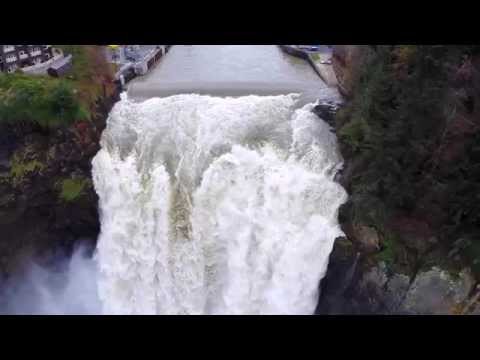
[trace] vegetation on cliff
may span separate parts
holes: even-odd
[[[81,46],[75,45],[62,47],[64,51],[73,54],[73,69],[66,77],[30,76],[22,73],[0,74],[0,231],[2,235],[0,243],[0,279],[18,269],[23,258],[49,259],[58,251],[70,251],[78,238],[96,239],[99,229],[96,194],[91,181],[91,160],[99,148],[99,140],[108,113],[116,98],[111,69],[103,55],[103,49],[98,46]]]
[[[114,88],[112,81],[112,69],[105,59],[101,48],[97,46],[89,46],[69,45],[67,46],[60,46],[64,52],[72,54],[73,67],[71,73],[65,78],[58,79],[47,76],[32,76],[21,73],[7,74],[0,75],[0,122],[7,122],[11,124],[34,123],[45,129],[71,125],[74,121],[89,120],[95,115],[98,100],[112,95]]]
[[[60,181],[60,199],[66,202],[70,202],[76,199],[81,196],[84,191],[85,187],[89,184],[89,179],[85,178],[78,178],[76,179],[64,179]]]
[[[45,76],[34,77],[18,73],[20,74],[8,74],[0,76],[0,121],[15,124],[22,122],[29,122],[34,123],[44,128],[51,128],[63,125],[68,125],[79,119],[84,119],[88,117],[86,111],[81,105],[75,95],[75,90],[72,84],[66,80],[50,78]]]
[[[468,264],[480,275],[480,203],[476,197],[480,192],[480,169],[478,163],[480,159],[480,65],[478,46],[442,46],[399,45],[364,47],[355,75],[351,101],[337,114],[336,125],[343,153],[347,163],[344,175],[344,182],[351,195],[350,201],[341,209],[340,217],[349,236],[355,238],[355,225],[360,224],[374,228],[381,236],[381,251],[376,257],[412,275],[421,268],[438,264],[455,271]]]
[[[102,47],[89,45],[55,45],[59,48],[66,54],[72,54],[72,71],[68,78],[75,83],[75,88],[78,90],[77,97],[80,103],[91,112],[95,112],[95,103],[101,98],[109,97],[116,91],[112,81],[114,72],[113,65],[109,63],[105,60],[105,55]]]

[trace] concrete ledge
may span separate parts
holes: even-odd
[[[194,94],[215,96],[222,97],[236,97],[252,95],[267,96],[283,95],[295,93],[299,94],[298,104],[304,104],[313,102],[331,92],[331,88],[325,87],[318,89],[311,89],[307,87],[302,82],[288,83],[275,83],[275,84],[260,82],[237,82],[233,83],[229,82],[170,82],[152,83],[139,81],[135,81],[129,84],[127,93],[130,98],[137,101],[143,101],[150,98],[157,97],[166,97],[181,94]]]
[[[320,62],[327,60],[327,58],[322,56],[322,54],[319,54],[321,57],[320,61],[315,61],[310,53],[291,45],[279,45],[280,49],[286,53],[293,56],[306,60],[312,67],[317,74],[328,86],[333,87],[337,87],[338,83],[335,73],[331,64],[323,64]]]
[[[161,97],[179,94],[204,94],[216,96],[243,96],[252,94],[255,95],[274,95],[296,93],[302,93],[306,91],[302,83],[294,83],[276,84],[272,87],[271,83],[251,82],[238,82],[232,83],[226,82],[185,82],[181,81],[171,82],[165,81],[160,83],[147,83],[139,82],[131,83],[128,89],[128,94],[134,98],[140,98]]]

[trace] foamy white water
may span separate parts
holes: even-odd
[[[111,112],[102,140],[102,148],[93,160],[93,174],[95,187],[100,199],[101,228],[96,257],[99,269],[98,290],[104,314],[312,314],[317,303],[319,282],[325,274],[334,239],[342,233],[337,220],[338,207],[346,200],[345,190],[332,180],[341,163],[334,136],[330,131],[328,125],[311,113],[312,104],[296,109],[296,95],[223,98],[195,95],[177,95],[166,98],[153,98],[141,103],[133,103],[124,96]]]

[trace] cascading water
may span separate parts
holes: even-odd
[[[111,112],[102,139],[102,148],[93,160],[93,174],[95,187],[100,199],[101,229],[96,256],[99,269],[98,290],[104,314],[312,314],[318,300],[318,285],[326,270],[334,239],[342,233],[337,221],[337,209],[346,199],[345,190],[332,179],[341,164],[334,136],[327,125],[311,112],[313,103],[297,109],[297,95],[249,96],[235,98],[221,98],[197,95],[179,95],[163,98],[153,98],[141,103],[132,102],[124,96]]]

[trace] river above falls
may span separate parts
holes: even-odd
[[[302,94],[300,104],[322,99],[333,100],[339,98],[336,89],[328,87],[320,78],[306,61],[284,53],[275,45],[174,45],[166,56],[146,75],[132,81],[128,88],[129,97],[138,100],[143,100],[153,97],[162,97],[179,94],[192,93],[225,97],[230,96],[235,97],[249,95],[279,95],[293,93]]]

